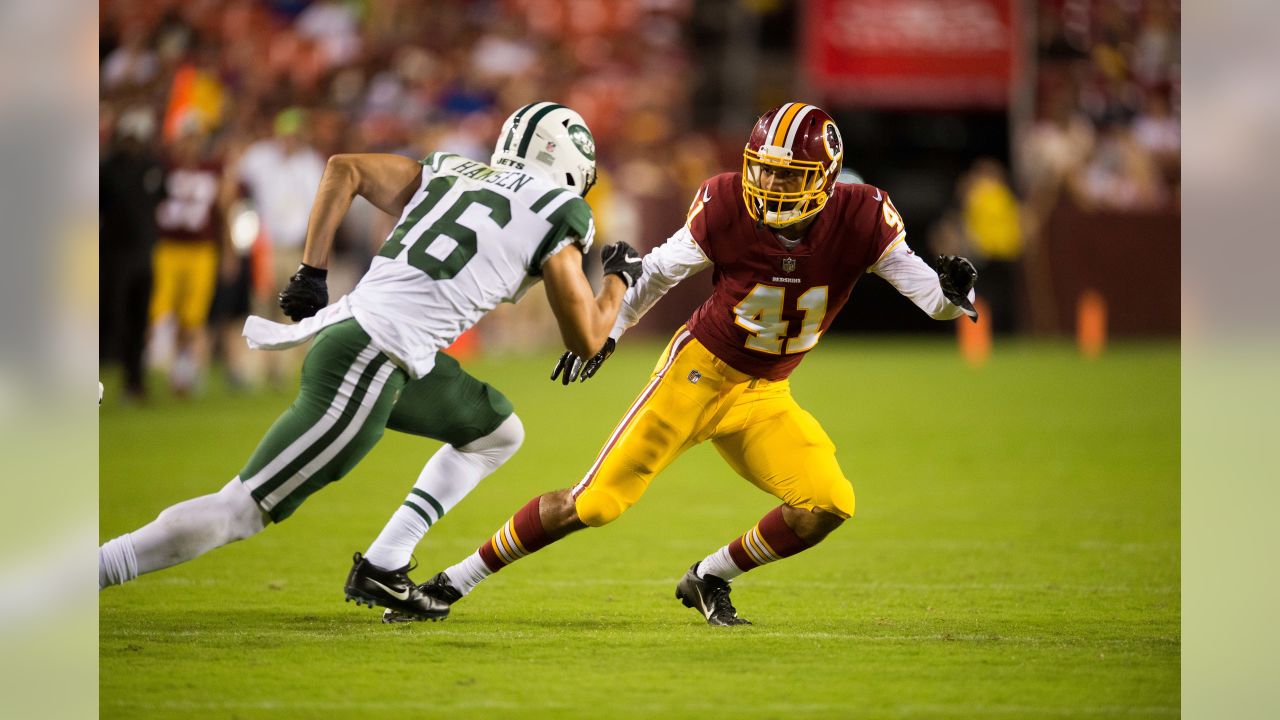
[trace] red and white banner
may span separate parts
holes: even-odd
[[[803,3],[802,56],[810,84],[825,97],[844,102],[867,105],[941,108],[1006,106],[1017,61],[1018,27],[1014,0],[811,0]]]

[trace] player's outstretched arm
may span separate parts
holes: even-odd
[[[542,272],[550,306],[557,320],[565,347],[579,357],[591,357],[604,346],[630,282],[637,276],[640,263],[639,255],[630,246],[621,243],[605,248],[606,256],[604,286],[598,296],[593,296],[591,288],[582,268],[582,252],[574,245],[569,245],[554,254],[544,265]]]
[[[682,227],[663,244],[655,248],[642,258],[637,270],[627,270],[624,275],[630,287],[624,296],[620,310],[604,345],[594,356],[586,357],[567,352],[562,355],[551,376],[552,381],[558,378],[566,385],[576,380],[584,381],[594,376],[602,364],[613,353],[618,339],[676,284],[710,266],[711,262],[699,248],[687,227]],[[612,256],[605,254],[606,274]]]
[[[900,237],[869,270],[885,279],[903,295],[935,319],[946,320],[966,315],[976,322],[977,313],[972,304],[976,273],[968,262],[962,258],[952,258],[940,264],[937,271],[912,251]]]
[[[325,269],[334,235],[357,193],[382,211],[394,216],[399,216],[420,184],[422,167],[418,162],[402,156],[387,154],[340,154],[329,157],[309,218],[303,262],[312,267]]]
[[[349,208],[354,197],[358,194],[386,213],[398,216],[417,190],[421,176],[421,164],[404,157],[387,154],[348,154],[332,156],[327,163],[309,218],[302,264],[279,295],[279,304],[285,314],[295,321],[314,315],[328,303],[326,276],[329,253],[336,230]]]
[[[623,304],[610,336],[616,340],[632,326],[675,285],[711,266],[711,261],[701,250],[687,226],[682,226],[663,243],[649,252],[642,260],[642,271],[624,298]]]

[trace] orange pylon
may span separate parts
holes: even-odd
[[[976,324],[967,317],[962,317],[956,320],[958,346],[962,357],[970,366],[975,368],[983,366],[991,354],[992,344],[992,320],[989,305],[979,296],[974,302],[974,306],[980,316]]]
[[[1107,337],[1107,307],[1105,299],[1100,292],[1089,288],[1080,294],[1077,304],[1077,325],[1076,330],[1078,348],[1086,358],[1095,359],[1100,356],[1105,348]]]
[[[462,333],[450,346],[444,349],[449,355],[462,362],[475,358],[481,351],[481,343],[479,335],[474,327]]]

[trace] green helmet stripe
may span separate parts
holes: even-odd
[[[533,103],[525,106],[518,110],[514,116],[511,126],[503,145],[503,151],[507,152],[511,150],[511,145],[514,139],[515,129],[519,124],[519,122],[523,115],[531,109],[544,103]]]
[[[552,103],[544,107],[539,109],[530,119],[519,147],[515,154],[520,157],[525,157],[538,123],[545,115],[556,109],[563,109],[565,106],[558,104]]]

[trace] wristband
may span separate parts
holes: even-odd
[[[304,277],[320,279],[322,280],[327,277],[327,269],[314,267],[301,263],[296,274],[300,275]]]

